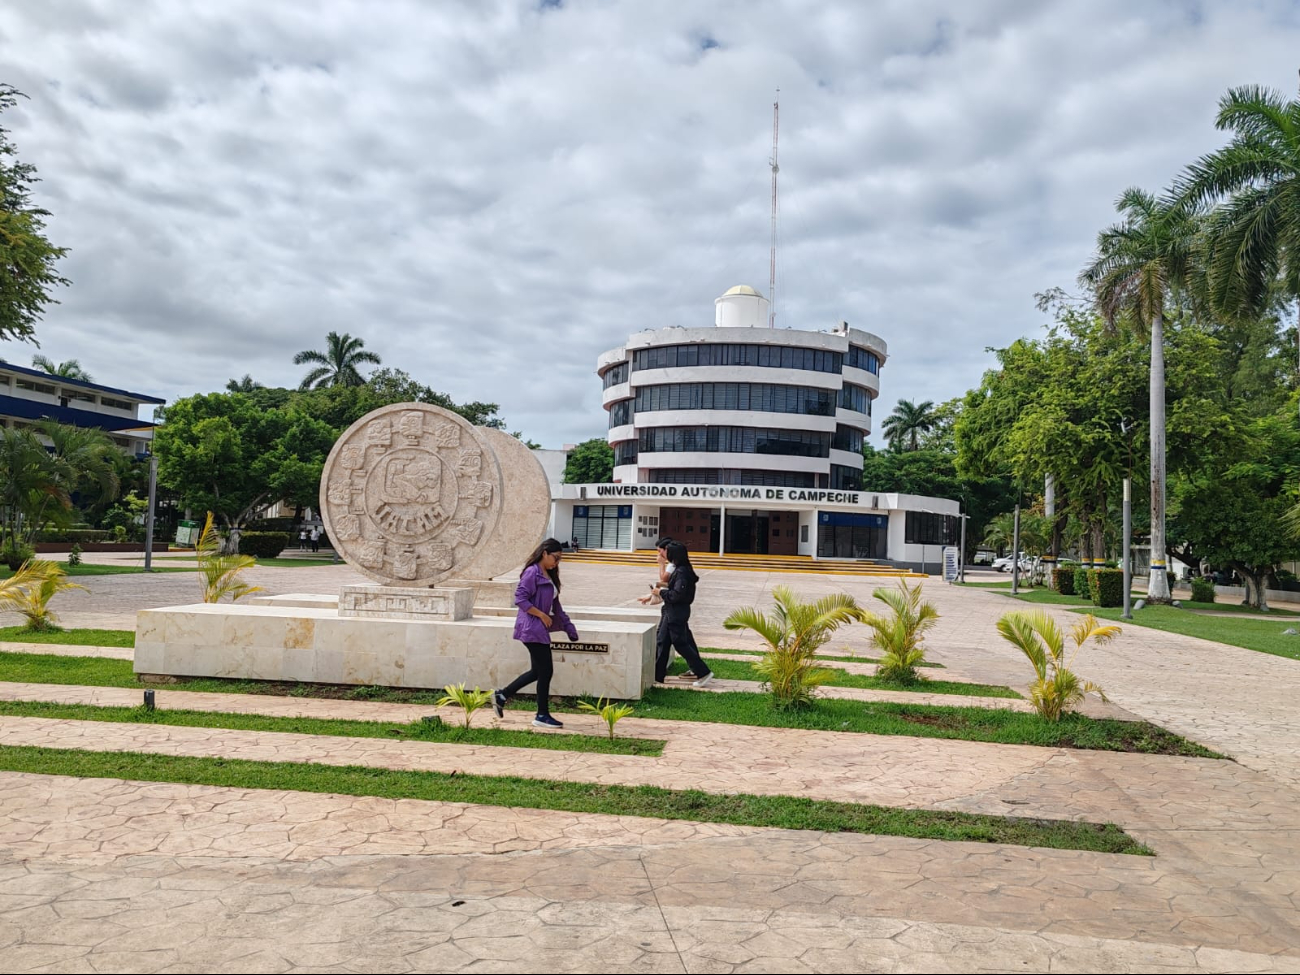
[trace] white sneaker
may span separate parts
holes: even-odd
[[[713,682],[714,678],[714,674],[711,671],[693,682],[692,686],[698,688],[702,688],[707,686]]]

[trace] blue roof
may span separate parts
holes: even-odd
[[[0,415],[32,420],[48,418],[73,426],[98,428],[109,431],[120,431],[130,429],[153,428],[155,423],[130,417],[121,417],[89,410],[55,405],[0,393]]]
[[[43,370],[22,366],[0,359],[0,368],[31,376],[40,378],[48,382],[53,381],[64,385],[99,391],[129,397],[145,403],[164,404],[165,399],[83,380],[60,376],[49,373]]]

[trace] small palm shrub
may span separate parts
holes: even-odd
[[[599,715],[607,723],[610,741],[615,738],[615,725],[623,718],[633,713],[635,709],[631,704],[617,704],[603,698],[594,703],[587,701],[582,701],[578,703],[579,710]]]
[[[863,620],[872,630],[872,641],[880,657],[876,676],[883,680],[904,684],[912,684],[925,680],[916,669],[925,661],[924,633],[936,625],[940,616],[932,603],[922,601],[922,585],[910,586],[900,578],[897,589],[876,589],[872,596],[889,606],[890,616],[866,613]]]
[[[779,710],[811,704],[817,688],[832,678],[833,671],[816,665],[816,651],[827,642],[838,628],[862,618],[862,611],[854,599],[846,593],[829,594],[814,602],[803,602],[788,586],[778,586],[773,590],[774,608],[768,615],[752,607],[737,609],[722,622],[727,630],[748,629],[760,635],[768,650],[755,666],[772,695],[773,703]]]
[[[221,540],[214,528],[213,513],[209,511],[202,532],[196,545],[196,553],[203,590],[204,603],[217,603],[228,594],[233,601],[256,592],[263,591],[261,587],[243,581],[240,577],[243,572],[256,564],[254,558],[246,555],[221,553]]]
[[[1030,699],[1039,715],[1050,721],[1057,721],[1081,702],[1087,693],[1096,693],[1104,702],[1108,698],[1099,686],[1078,676],[1071,667],[1080,650],[1090,639],[1097,644],[1105,644],[1120,634],[1121,628],[1112,624],[1101,624],[1091,613],[1085,616],[1071,628],[1070,633],[1074,643],[1074,651],[1067,659],[1064,637],[1056,621],[1046,613],[1040,610],[1031,612],[1014,612],[1004,615],[997,624],[1000,635],[1023,653],[1033,666],[1036,676],[1030,687]]]
[[[85,588],[68,580],[62,566],[50,561],[32,560],[25,563],[8,579],[0,581],[0,608],[21,613],[26,619],[26,629],[36,632],[50,632],[59,630],[57,618],[48,605],[54,595],[67,590]]]
[[[491,700],[491,692],[483,690],[476,686],[473,690],[467,690],[464,682],[453,685],[449,684],[444,687],[444,695],[436,703],[438,707],[457,705],[463,709],[464,715],[464,729],[470,728],[474,713],[489,704]]]
[[[75,543],[70,548],[67,560],[68,566],[75,567],[82,564],[83,549],[79,544]]]

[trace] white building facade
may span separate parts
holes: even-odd
[[[597,363],[614,460],[613,485],[556,485],[555,533],[584,547],[627,550],[650,547],[663,534],[685,542],[692,551],[878,560],[933,568],[944,543],[956,540],[957,502],[862,491],[863,447],[888,350],[882,338],[842,323],[827,332],[768,328],[769,301],[750,286],[737,286],[716,299],[714,327],[660,329],[635,333],[621,346],[601,354]]]
[[[68,425],[101,429],[125,454],[138,455],[148,452],[153,438],[154,423],[139,416],[139,409],[162,405],[165,401],[161,398],[81,380],[54,375],[40,370],[0,361],[0,424],[8,428],[24,428],[46,417]]]

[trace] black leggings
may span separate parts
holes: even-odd
[[[537,715],[549,715],[549,688],[554,670],[551,644],[536,642],[524,642],[525,647],[529,650],[531,668],[501,690],[507,699],[513,698],[522,688],[536,681]]]
[[[685,614],[672,618],[666,613],[662,613],[656,640],[655,681],[661,683],[665,680],[669,663],[670,651],[674,647],[683,658],[697,678],[712,671],[700,657],[696,643],[688,625],[689,611]]]

